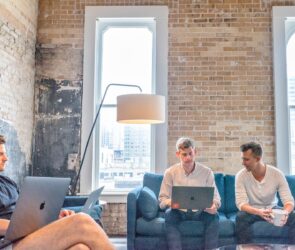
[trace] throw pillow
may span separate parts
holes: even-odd
[[[155,194],[151,189],[147,187],[143,187],[141,191],[140,192],[138,199],[138,206],[141,213],[143,217],[150,220],[155,218],[157,216],[158,210],[158,202],[157,198]]]

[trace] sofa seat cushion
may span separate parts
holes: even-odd
[[[219,236],[222,237],[233,237],[235,234],[235,221],[229,218],[223,213],[219,213]]]
[[[231,220],[235,223],[236,219],[236,217],[237,213],[235,212],[231,212],[233,213],[228,213],[227,212],[226,217]]]
[[[136,233],[140,235],[152,236],[156,236],[164,235],[165,233],[164,229],[165,225],[165,219],[161,217],[157,217],[151,220],[148,220],[142,217],[141,217],[137,219],[136,228]]]
[[[257,221],[259,222],[255,222],[251,227],[252,232],[254,237],[261,238],[266,237],[270,238],[269,237],[277,238],[279,237],[283,238],[287,238],[288,236],[288,227],[278,227],[271,224],[267,222],[261,221]]]

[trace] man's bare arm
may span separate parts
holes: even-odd
[[[3,235],[1,236],[5,235],[6,232],[9,224],[11,222],[8,220],[4,219],[0,219],[0,235]]]

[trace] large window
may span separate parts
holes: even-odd
[[[82,151],[90,127],[106,86],[111,83],[135,84],[140,86],[144,93],[155,93],[167,96],[167,63],[168,41],[168,8],[160,6],[124,7],[86,7],[85,16],[84,69],[82,116]],[[109,90],[101,110],[100,117],[89,151],[86,156],[81,178],[81,193],[87,193],[99,186],[105,185],[105,193],[112,194],[126,193],[132,188],[142,183],[142,177],[145,172],[163,172],[167,164],[167,124],[157,125],[124,125],[116,123],[116,97],[121,94],[138,93],[139,89],[133,88],[112,86]]]
[[[151,125],[125,125],[116,123],[116,98],[118,94],[133,92],[135,90],[125,87],[113,87],[109,91],[101,110],[100,121],[99,136],[97,136],[96,147],[96,164],[95,168],[96,186],[104,185],[106,190],[111,191],[134,188],[142,183],[143,174],[146,172],[154,171],[154,156],[151,152],[151,146],[154,142],[153,137],[153,131]],[[144,93],[154,93],[155,65],[154,55],[155,53],[155,20],[151,18],[100,18],[98,21],[97,38],[98,58],[98,66],[96,72],[98,78],[99,94],[103,93],[109,83],[121,83],[136,84],[140,86]],[[99,108],[100,101],[97,105]]]
[[[274,74],[275,100],[276,130],[276,146],[277,166],[287,174],[295,174],[295,69],[295,7],[287,6],[289,7],[273,7],[273,48]]]
[[[290,131],[291,163],[291,173],[295,175],[295,20],[289,19],[290,20],[286,20],[286,26],[293,28],[289,31],[291,31],[290,37],[288,37],[287,42],[286,54],[287,70],[288,95],[289,118],[290,127]]]

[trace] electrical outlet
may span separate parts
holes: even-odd
[[[68,170],[76,170],[78,166],[78,154],[76,153],[71,153],[73,154],[68,154],[67,167]]]

